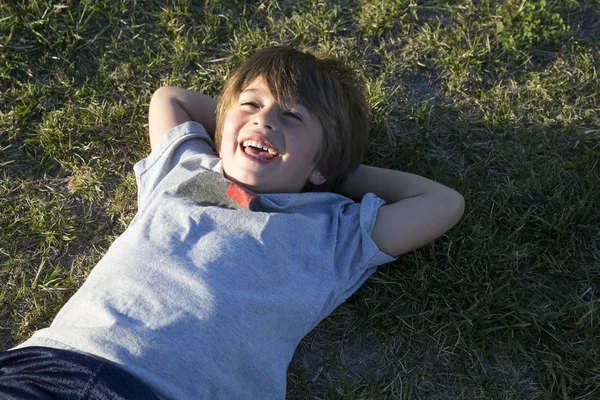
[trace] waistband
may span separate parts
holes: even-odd
[[[112,362],[96,356],[76,352],[68,350],[36,346],[20,348],[0,353],[0,399],[40,399],[49,400],[53,399],[76,400],[92,399],[107,400],[135,400],[139,399],[160,400],[157,396],[140,380]]]

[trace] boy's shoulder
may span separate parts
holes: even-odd
[[[201,124],[194,122],[186,122],[169,130],[153,148],[149,155],[135,164],[133,168],[136,178],[138,190],[138,208],[142,209],[150,199],[155,191],[160,187],[171,187],[187,180],[193,176],[195,171],[206,170],[220,172],[220,158],[214,153],[213,141]]]

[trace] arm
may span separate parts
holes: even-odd
[[[150,105],[149,112],[149,131],[151,147],[155,148],[162,138],[164,134],[173,128],[187,121],[195,121],[201,123],[205,128],[211,137],[214,137],[216,121],[215,120],[216,100],[209,97],[193,91],[171,87],[161,87],[153,94]]]
[[[423,177],[409,173],[361,165],[348,178],[343,188],[343,193],[352,198],[360,198],[370,191],[385,200],[387,204],[379,209],[371,237],[381,251],[391,255],[396,256],[425,245],[447,231],[459,221],[464,211],[464,199],[459,193],[445,186]]]

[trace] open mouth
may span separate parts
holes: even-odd
[[[278,156],[277,150],[269,146],[264,143],[261,143],[255,140],[246,140],[241,143],[241,147],[246,154],[255,159],[263,161],[268,161],[272,160]]]

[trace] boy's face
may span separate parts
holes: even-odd
[[[322,127],[319,120],[308,112],[306,108],[299,104],[293,104],[287,108],[277,103],[263,80],[258,78],[242,91],[238,99],[231,106],[226,114],[223,126],[220,150],[224,174],[228,178],[258,193],[285,193],[300,192],[308,180],[317,185],[325,181],[315,168],[314,159],[320,146],[322,135]]]

